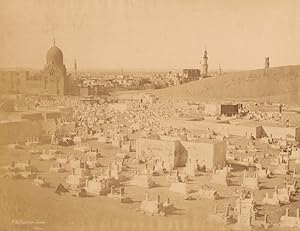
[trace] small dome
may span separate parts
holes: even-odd
[[[53,64],[62,65],[63,63],[63,53],[58,47],[54,45],[54,46],[51,47],[48,51],[46,56],[47,62],[47,64]]]

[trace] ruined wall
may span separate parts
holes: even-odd
[[[41,131],[43,135],[47,135],[50,136],[53,134],[54,134],[58,127],[58,121],[61,117],[61,113],[58,111],[44,111],[40,112],[37,112],[25,113],[21,115],[21,118],[24,119],[34,122],[38,122],[41,126]]]
[[[229,116],[235,115],[238,114],[238,106],[237,104],[235,105],[221,105],[221,114],[223,114]]]
[[[142,138],[137,140],[136,145],[136,152],[137,158],[146,157],[150,157],[162,160],[166,163],[170,162],[172,167],[184,167],[189,159],[193,161],[198,160],[198,163],[203,166],[204,164],[208,169],[212,169],[215,166],[224,166],[226,153],[226,143],[222,141],[218,142],[198,142],[178,141],[156,140],[146,139]]]
[[[213,129],[214,131],[222,134],[229,133],[229,135],[240,136],[245,136],[246,134],[250,135],[251,133],[254,137],[259,138],[263,137],[262,136],[262,126],[259,125],[255,126],[248,125],[242,124],[227,124],[215,122],[201,121],[197,121],[175,120],[162,120],[161,122],[161,126],[163,127],[184,128],[191,130],[201,130],[205,131],[208,129]]]
[[[241,136],[247,136],[251,135],[255,137],[256,138],[261,138],[262,136],[262,126],[256,126],[238,125],[228,125],[229,133],[230,135]]]
[[[173,136],[163,135],[159,135],[159,137],[161,140],[172,141],[178,141],[182,139],[178,136]]]
[[[198,163],[203,166],[204,165],[208,168],[210,169],[213,168],[214,164],[214,154],[215,156],[214,148],[214,144],[212,143],[205,143],[191,142],[183,141],[181,142],[183,146],[187,151],[188,155],[188,159],[189,159],[193,160],[191,161],[198,160]]]
[[[300,113],[298,112],[282,112],[281,115],[281,122],[286,123],[287,120],[289,120],[290,127],[291,126],[299,126],[300,124]]]
[[[17,141],[21,143],[25,142],[27,136],[28,137],[41,137],[42,133],[42,125],[41,121],[20,120],[15,120],[17,121],[4,121],[0,122],[0,144],[9,144],[14,143]]]
[[[181,142],[177,141],[176,144],[175,161],[175,166],[178,167],[184,167],[186,164],[188,160],[188,151]]]
[[[299,127],[283,127],[267,126],[263,126],[263,129],[265,133],[268,137],[271,137],[277,139],[283,139],[285,140],[287,136],[291,136],[295,137],[295,141],[300,141],[299,131]]]
[[[300,141],[300,127],[297,127],[296,130],[296,135],[295,139],[296,141]]]
[[[168,163],[170,163],[170,167],[172,168],[176,165],[175,160],[175,156],[176,148],[177,148],[178,151],[178,146],[176,147],[176,142],[172,141],[153,140],[141,138],[142,139],[137,139],[136,144],[136,154],[137,158],[147,157],[151,157],[154,159],[159,159],[163,161],[167,164]]]
[[[219,167],[224,167],[226,159],[226,151],[227,147],[226,142],[220,142],[215,144],[214,145],[214,150],[213,163],[215,167],[221,166]]]
[[[35,76],[34,76],[28,71],[0,71],[0,93],[16,92],[20,93],[37,94],[41,93],[42,82],[39,75]]]

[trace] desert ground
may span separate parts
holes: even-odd
[[[222,197],[216,201],[206,199],[184,200],[182,195],[169,191],[166,177],[162,175],[154,177],[157,187],[146,189],[130,185],[125,181],[123,185],[127,196],[131,198],[131,203],[123,204],[103,196],[76,197],[65,195],[58,195],[54,192],[59,183],[65,183],[65,178],[71,171],[60,173],[49,172],[49,168],[56,161],[39,161],[37,155],[29,154],[29,148],[15,150],[3,145],[0,150],[1,175],[5,175],[5,167],[13,161],[24,161],[31,159],[33,165],[38,168],[38,175],[46,177],[51,184],[49,188],[42,188],[33,184],[32,180],[0,178],[1,185],[0,192],[0,205],[1,230],[50,230],[54,231],[67,230],[164,230],[200,230],[205,227],[205,230],[232,230],[231,225],[227,226],[209,221],[209,215],[213,213],[216,203],[220,210],[224,210],[227,204],[235,205],[234,190],[241,184],[242,174],[242,169],[237,169],[231,178],[232,184],[228,187],[212,185]],[[151,199],[155,199],[157,195],[161,195],[161,200],[166,201],[168,196],[177,209],[166,217],[146,216],[137,210],[147,191],[150,195]],[[266,192],[273,193],[275,185],[283,181],[284,177],[274,176],[268,182],[261,180],[261,190],[255,192],[254,197],[258,204],[259,211],[267,210],[270,222],[275,223],[279,221],[280,216],[284,214],[286,206],[271,206],[259,205]],[[89,141],[90,146],[101,149],[102,157],[98,160],[104,168],[108,163],[114,159],[119,150],[108,144],[100,144],[94,141]],[[193,177],[189,182],[190,190],[195,193],[199,186],[205,184],[211,185],[208,174],[203,173],[199,176]],[[294,214],[297,207],[300,207],[300,194],[292,198],[294,202],[290,208],[290,214]],[[65,147],[58,146],[58,149],[67,154],[84,155],[78,151],[73,151],[73,146]],[[133,152],[127,162],[128,169],[125,174],[129,174],[136,165],[130,160],[134,158]],[[237,144],[246,145],[248,141],[244,138],[232,138]],[[266,147],[262,143],[259,147],[258,155],[266,151]],[[38,149],[50,148],[49,145],[38,145]],[[269,149],[270,155],[277,155],[278,151]],[[258,216],[257,220],[263,220],[263,216]],[[264,228],[255,228],[260,231]],[[263,160],[267,162],[268,158]]]

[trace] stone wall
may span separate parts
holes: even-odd
[[[295,138],[291,138],[296,141],[300,141],[300,127],[285,127],[267,126],[263,126],[263,129],[266,135],[271,138],[271,137],[277,139],[283,139],[285,140],[287,136],[293,137]]]
[[[261,138],[262,136],[262,126],[260,125],[235,124],[228,124],[216,122],[202,121],[197,121],[177,120],[171,120],[167,119],[169,120],[162,120],[161,123],[161,127],[185,128],[189,130],[199,130],[206,131],[208,128],[213,130],[216,132],[223,134],[228,133],[229,135],[240,136],[252,135],[256,138]]]
[[[213,141],[203,142],[173,141],[163,140],[158,140],[146,139],[142,138],[137,140],[136,145],[136,152],[137,158],[147,157],[151,157],[154,159],[159,159],[165,162],[166,164],[171,163],[171,169],[175,167],[184,167],[189,159],[193,161],[198,160],[198,163],[202,166],[206,165],[206,168],[211,169],[218,166],[223,167],[225,162],[226,152],[226,143],[222,141],[217,142]]]
[[[42,123],[43,122],[39,121],[21,120],[23,119],[19,120],[13,121],[4,121],[0,122],[0,144],[9,144],[17,142],[21,143],[25,142],[26,138],[29,137],[41,137],[42,133]]]
[[[169,141],[155,140],[140,138],[142,139],[137,139],[136,144],[136,154],[137,158],[144,158],[151,157],[154,159],[159,159],[163,161],[167,164],[169,163],[171,169],[175,167],[175,156],[176,148],[178,151],[178,143],[177,146],[175,141]]]

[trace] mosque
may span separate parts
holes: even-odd
[[[46,56],[46,63],[43,70],[38,73],[33,74],[28,71],[20,70],[6,70],[0,71],[0,85],[1,93],[11,93],[49,95],[60,95],[60,96],[72,94],[72,81],[70,75],[67,74],[67,71],[63,61],[63,53],[60,48],[56,47],[55,40],[53,46],[47,51]]]
[[[67,74],[67,71],[65,66],[63,62],[63,53],[55,44],[55,39],[54,41],[54,45],[47,51],[46,58],[46,63],[43,71],[42,78],[42,85],[44,92],[50,95],[67,95],[71,93],[71,82],[70,78]]]

